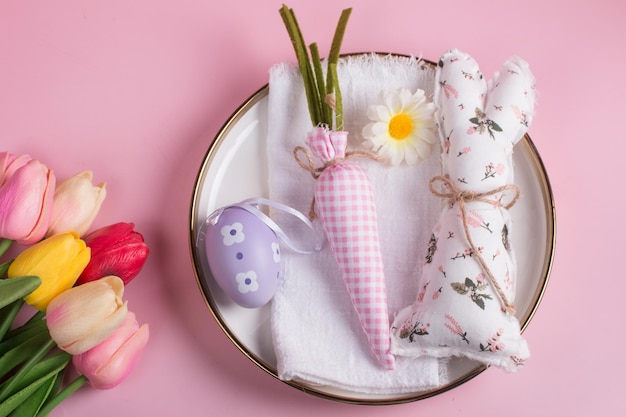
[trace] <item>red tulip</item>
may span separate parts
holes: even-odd
[[[145,243],[142,235],[134,230],[134,224],[121,222],[93,231],[82,238],[91,250],[91,260],[77,281],[77,285],[96,280],[105,276],[112,275],[120,277],[126,285],[139,273],[145,262],[149,253],[149,248]]]

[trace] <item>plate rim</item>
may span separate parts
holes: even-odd
[[[232,129],[250,109],[269,94],[269,83],[266,83],[243,101],[223,124],[214,137],[205,154],[195,179],[189,212],[189,247],[195,279],[207,307],[223,332],[242,354],[265,372],[281,382],[308,394],[337,402],[359,405],[392,405],[418,401],[438,395],[460,386],[482,373],[490,367],[479,364],[462,376],[441,386],[418,393],[399,394],[393,397],[389,396],[382,398],[361,398],[329,393],[302,382],[280,379],[276,368],[268,363],[241,343],[227,324],[208,288],[201,277],[201,265],[199,265],[199,249],[195,243],[198,230],[196,220],[201,183],[213,159]],[[526,153],[532,156],[530,161],[541,181],[539,185],[545,203],[544,208],[547,225],[546,245],[547,251],[538,286],[531,300],[531,307],[520,320],[521,332],[525,331],[536,313],[546,291],[553,265],[556,241],[556,210],[553,191],[545,166],[536,146],[527,132],[518,145],[526,147]],[[411,58],[415,57],[403,54],[379,52],[345,53],[341,56],[351,56],[368,54],[389,55]],[[435,62],[420,58],[426,64],[436,66]]]

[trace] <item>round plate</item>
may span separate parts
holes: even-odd
[[[209,309],[226,335],[243,354],[273,377],[277,378],[276,358],[272,344],[270,325],[270,304],[258,309],[245,309],[228,300],[211,275],[202,243],[201,228],[207,216],[216,209],[253,197],[268,197],[266,152],[267,112],[269,86],[265,85],[241,105],[224,125],[209,148],[197,177],[190,210],[190,240],[193,263],[197,281]],[[517,229],[513,238],[518,262],[518,277],[516,303],[522,331],[527,327],[539,305],[547,284],[552,264],[555,239],[555,214],[553,196],[545,168],[531,138],[527,134],[515,147],[514,158],[516,182],[524,192],[525,197],[511,210],[512,222],[526,226]],[[395,404],[423,399],[446,391],[462,384],[485,370],[485,366],[463,358],[453,358],[448,369],[449,383],[436,389],[406,394],[363,394],[339,390],[335,388],[290,381],[284,382],[302,391],[336,401],[357,404]]]

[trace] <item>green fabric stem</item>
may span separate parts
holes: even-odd
[[[318,47],[316,43],[312,43],[310,47],[312,62],[316,81],[317,97],[319,98],[317,103],[319,112],[321,116],[318,122],[318,124],[322,123],[332,127],[332,109],[325,103],[326,91],[326,87],[324,83],[324,77],[322,65]]]
[[[341,97],[336,71],[336,65],[339,59],[341,46],[347,25],[352,9],[344,9],[337,24],[328,59],[326,82],[324,84],[324,76],[318,46],[314,43],[310,45],[311,57],[310,59],[294,11],[283,4],[280,12],[293,45],[296,56],[302,76],[311,120],[314,126],[325,124],[338,130],[343,129],[343,110],[341,106],[332,108],[326,101],[327,95],[333,95],[336,103],[337,97]],[[331,69],[331,65],[335,65],[334,75]]]
[[[340,89],[336,88],[334,91],[335,107],[335,129],[338,131],[342,131],[344,127],[343,116],[342,94]],[[328,75],[330,73],[330,79],[334,85],[338,85],[337,64],[333,63],[329,65]]]
[[[302,75],[311,120],[313,125],[319,124],[320,117],[317,104],[319,100],[316,96],[316,91],[313,71],[309,63],[309,58],[305,43],[303,39],[301,31],[293,10],[284,5],[280,10],[281,16],[287,29],[289,35],[294,48],[300,71]]]

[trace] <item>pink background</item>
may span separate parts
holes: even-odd
[[[241,354],[223,334],[205,306],[194,277],[188,247],[188,210],[197,171],[213,137],[238,105],[266,82],[269,66],[294,56],[278,13],[281,1],[128,0],[0,0],[0,148],[15,153],[27,153],[49,164],[60,179],[89,168],[94,171],[96,182],[106,181],[109,194],[95,226],[121,221],[134,221],[153,252],[142,274],[127,289],[126,297],[140,321],[151,323],[151,340],[132,376],[110,392],[83,388],[54,411],[53,416],[171,415],[336,416],[474,415],[511,417],[532,415],[609,416],[626,415],[624,332],[623,239],[625,206],[622,183],[626,141],[620,127],[626,116],[626,3],[620,0],[524,1],[347,1],[341,0],[291,1],[306,37],[326,51],[341,8],[355,6],[344,42],[343,52],[384,51],[419,55],[435,61],[443,51],[454,46],[473,54],[489,78],[504,59],[517,53],[529,62],[537,78],[539,97],[538,113],[529,132],[546,165],[554,191],[557,211],[557,251],[548,290],[526,333],[533,355],[525,370],[511,376],[493,368],[455,390],[422,401],[382,408],[344,405],[304,394],[265,374]]]

